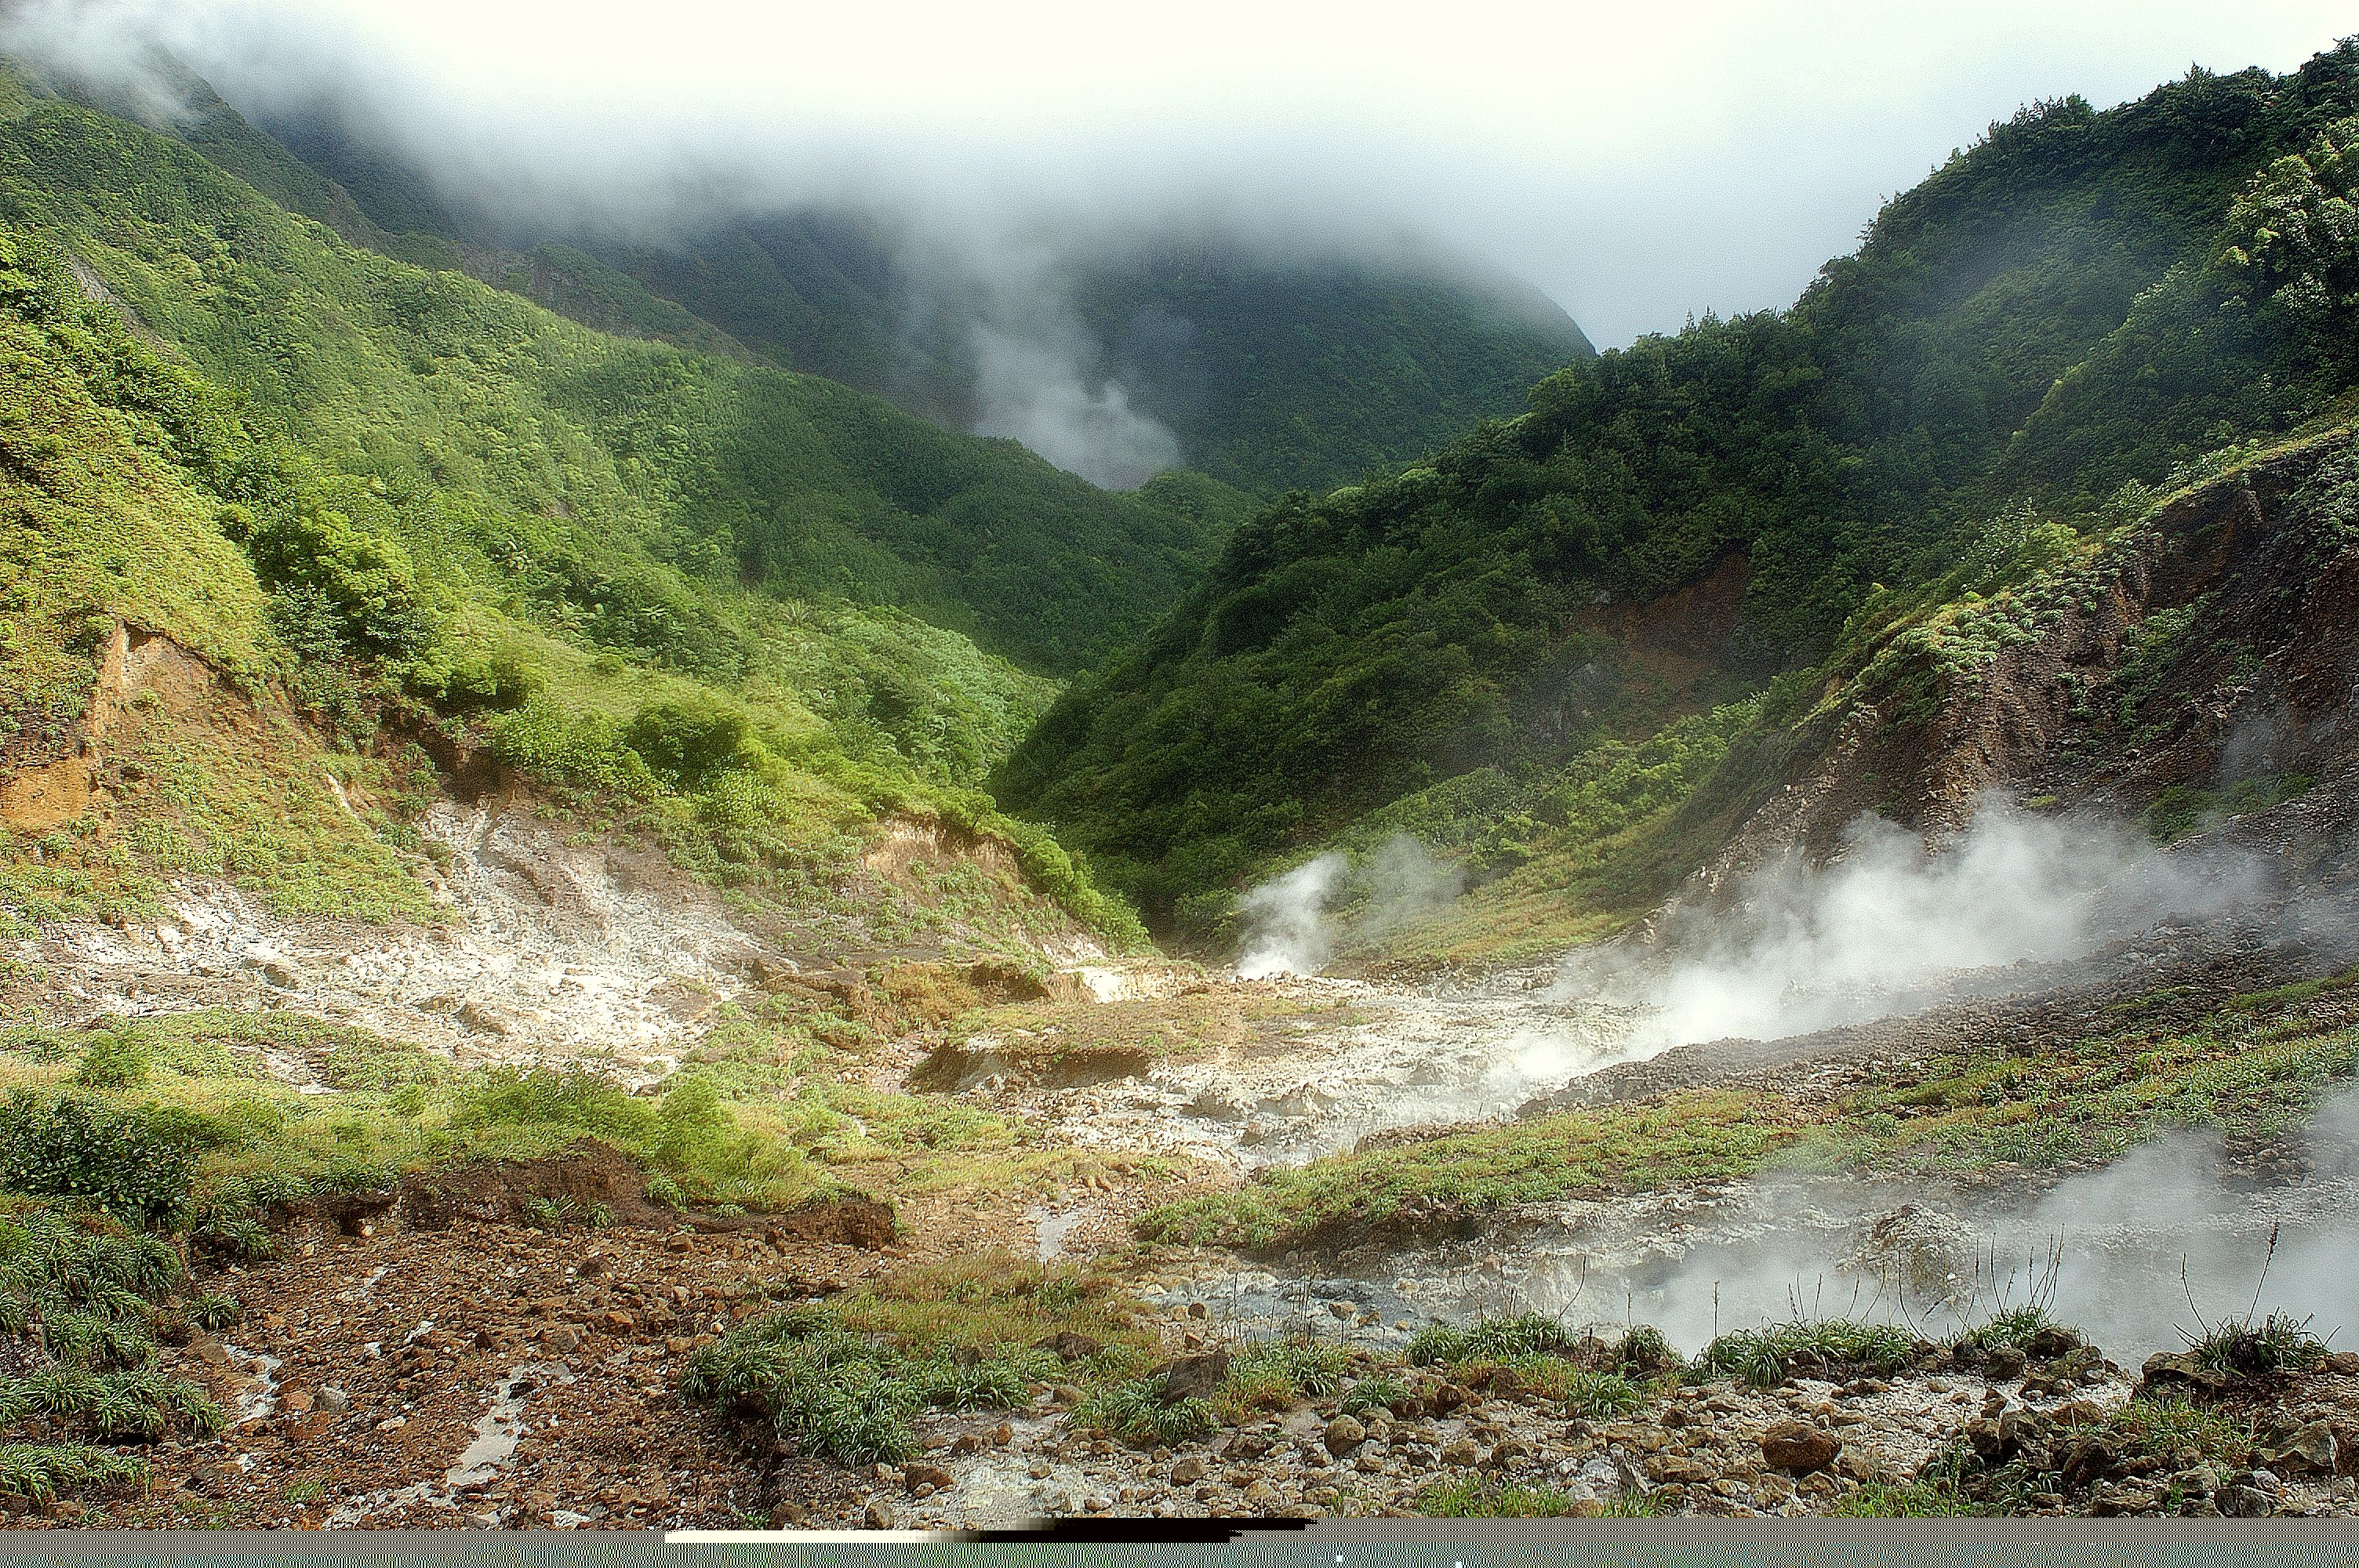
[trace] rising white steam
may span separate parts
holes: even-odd
[[[2014,1207],[1979,1216],[1954,1194],[1930,1193],[1895,1210],[1891,1188],[1864,1183],[1799,1182],[1765,1195],[1770,1213],[1742,1226],[1745,1241],[1698,1248],[1672,1270],[1629,1287],[1611,1273],[1535,1279],[1527,1301],[1548,1311],[1592,1310],[1605,1303],[1652,1322],[1684,1349],[1698,1349],[1718,1332],[1803,1315],[1895,1323],[1936,1338],[1984,1321],[2000,1309],[2038,1304],[2128,1365],[2156,1350],[2180,1350],[2208,1325],[2277,1314],[2310,1321],[2310,1331],[2343,1347],[2359,1329],[2359,1271],[2352,1269],[2348,1207],[2359,1195],[2359,1091],[2346,1091],[2325,1104],[2293,1143],[2310,1167],[2299,1184],[2259,1188],[2233,1171],[2215,1136],[2175,1133],[2136,1147],[2103,1169],[2070,1178]]]
[[[974,433],[1013,438],[1054,465],[1107,489],[1130,490],[1181,462],[1180,444],[1169,429],[1130,406],[1128,391],[1116,380],[1091,381],[1084,367],[1089,353],[1083,339],[1060,332],[1019,336],[985,324],[974,330],[977,413]]]
[[[1463,889],[1464,872],[1410,835],[1397,833],[1355,860],[1332,851],[1252,889],[1238,900],[1238,918],[1245,936],[1237,978],[1253,980],[1282,974],[1314,976],[1332,959],[1339,941],[1376,939],[1444,906]]]
[[[1237,913],[1246,936],[1237,972],[1239,979],[1261,979],[1281,975],[1316,974],[1332,954],[1332,941],[1325,918],[1326,909],[1344,879],[1350,864],[1343,854],[1331,852],[1257,886],[1239,897]]]
[[[2163,852],[2120,823],[2091,816],[2045,817],[1992,801],[1954,840],[1934,851],[1910,833],[1872,816],[1853,824],[1838,859],[1815,869],[1792,857],[1753,876],[1729,910],[1675,917],[1660,952],[1584,955],[1568,964],[1559,990],[1635,1007],[1634,1054],[1723,1038],[1776,1039],[1911,1010],[1936,1000],[1962,977],[2026,962],[2054,962],[2084,956],[2109,940],[2179,918],[2212,914],[2260,892],[2260,867],[2248,860],[2212,856],[2201,862]]]

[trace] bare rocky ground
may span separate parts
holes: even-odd
[[[1346,1416],[1331,1395],[1175,1448],[1138,1448],[1076,1429],[1052,1392],[1028,1411],[937,1418],[919,1428],[926,1453],[903,1465],[856,1470],[768,1454],[671,1391],[681,1362],[723,1326],[763,1306],[745,1292],[816,1299],[897,1258],[748,1229],[724,1235],[630,1229],[551,1234],[478,1221],[355,1237],[323,1220],[297,1227],[282,1259],[215,1280],[252,1303],[247,1321],[220,1338],[199,1335],[170,1352],[171,1370],[204,1381],[237,1420],[219,1439],[158,1444],[157,1486],[144,1498],[50,1507],[18,1525],[319,1527],[1015,1528],[1045,1516],[1238,1517],[1409,1512],[1437,1482],[1553,1490],[1567,1512],[1825,1513],[1909,1477],[1954,1444],[2005,1459],[2035,1445],[2060,1454],[2125,1406],[2139,1378],[2089,1348],[1966,1364],[1928,1345],[1912,1368],[1886,1378],[1799,1372],[1766,1390],[1725,1379],[1680,1389],[1611,1420],[1587,1420],[1505,1375],[1409,1371],[1392,1407]],[[2317,1374],[2207,1390],[2215,1403],[2277,1434],[2267,1465],[2227,1470],[2195,1454],[2083,1452],[2080,1494],[2033,1499],[2034,1512],[2359,1515],[2359,1357],[2340,1354]],[[1218,1354],[1222,1330],[1201,1308],[1174,1305],[1162,1330],[1176,1357]]]
[[[1759,1184],[1690,1186],[1274,1259],[1136,1249],[1130,1220],[1170,1194],[1114,1163],[1027,1212],[968,1211],[923,1194],[899,1195],[899,1237],[844,1212],[685,1224],[614,1194],[614,1226],[538,1231],[496,1180],[296,1218],[273,1262],[198,1272],[246,1305],[242,1324],[168,1349],[165,1370],[202,1382],[234,1419],[219,1438],[158,1442],[148,1492],[15,1511],[16,1525],[1012,1528],[1043,1516],[1216,1517],[1419,1511],[1454,1488],[1487,1509],[1786,1515],[1874,1509],[1961,1451],[2072,1485],[1982,1502],[2048,1513],[2359,1514],[2359,1359],[2290,1377],[2194,1385],[2167,1364],[2149,1375],[2249,1428],[2261,1462],[2222,1463],[2195,1443],[2133,1445],[2105,1433],[2147,1372],[2146,1344],[1963,1362],[1927,1343],[1904,1369],[1795,1366],[1765,1389],[1725,1379],[1651,1391],[1609,1419],[1588,1416],[1506,1373],[1402,1367],[1401,1351],[1426,1323],[1538,1309],[1574,1321],[1645,1322],[1630,1281],[1677,1282],[1680,1259],[1731,1239],[1776,1246],[1796,1227]],[[1422,989],[1323,979],[1263,987],[1328,1011],[1249,1031],[1230,1045],[1043,1073],[1006,1069],[1006,1041],[904,1039],[869,1063],[882,1087],[921,1087],[929,1060],[960,1058],[935,1092],[1016,1116],[1075,1147],[1184,1154],[1231,1178],[1388,1137],[1698,1087],[1742,1086],[1809,1108],[1942,1052],[2004,1049],[2082,1029],[2127,996],[2164,996],[2190,1021],[2225,998],[2315,973],[2320,957],[2214,921],[2142,934],[2068,971],[2026,969],[1931,1010],[1769,1044],[1722,1042],[1628,1059],[1607,1009],[1559,994],[1540,969]],[[588,1060],[641,1080],[660,1076],[696,1037],[705,1009],[797,961],[658,869],[575,849],[526,817],[444,806],[432,820],[454,848],[441,872],[455,925],[356,945],[347,932],[262,921],[221,891],[187,886],[176,922],[151,932],[82,926],[49,937],[42,955],[72,1011],[150,1012],[208,1005],[292,1007],[435,1044],[461,1060]],[[929,1418],[907,1465],[858,1470],[797,1456],[676,1394],[686,1359],[743,1318],[909,1265],[989,1250],[1090,1257],[1136,1288],[1174,1366],[1276,1336],[1341,1345],[1353,1377],[1393,1379],[1400,1396],[1347,1415],[1340,1390],[1256,1414],[1195,1443],[1141,1448],[1082,1428],[1055,1388],[1023,1411]],[[1075,951],[1049,955],[1104,1001],[1214,983]],[[1920,1187],[1870,1183],[1848,1194],[1815,1242],[1929,1198]],[[2036,1192],[2065,1173],[1988,1170],[1931,1198],[1956,1210]],[[267,1065],[325,1093],[315,1063]],[[1593,1275],[1617,1283],[1582,1298],[1562,1283]]]

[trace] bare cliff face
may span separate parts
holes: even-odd
[[[1870,812],[1939,840],[1963,828],[1994,791],[2057,813],[2083,808],[2147,819],[2164,839],[2212,830],[2299,852],[2323,873],[2345,827],[2358,749],[2349,718],[2359,666],[2359,454],[2345,436],[2303,447],[2183,494],[2090,557],[2050,570],[2038,583],[1944,616],[1932,635],[1833,684],[1788,751],[1730,818],[1726,843],[1682,889],[1683,900],[1702,899],[1789,849],[1821,859],[1839,851],[1847,827]]]

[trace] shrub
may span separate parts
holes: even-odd
[[[189,1123],[146,1108],[117,1109],[92,1099],[70,1097],[44,1104],[31,1090],[18,1090],[9,1098],[0,1120],[0,1187],[35,1195],[76,1199],[128,1221],[147,1225],[176,1221],[186,1205],[199,1140]]]
[[[699,790],[726,771],[753,765],[762,754],[744,713],[710,700],[693,702],[665,699],[641,706],[623,732],[623,740],[657,776],[679,790]]]
[[[279,597],[272,618],[298,652],[314,657],[332,654],[336,650],[316,645],[327,634],[355,649],[395,656],[417,653],[432,639],[433,623],[419,595],[412,565],[399,543],[364,533],[340,512],[305,507],[244,528],[242,542],[253,559],[257,578]]]
[[[147,1081],[152,1069],[151,1057],[138,1041],[103,1032],[90,1035],[75,1074],[75,1082],[88,1087],[118,1088],[136,1087]]]
[[[1165,1380],[1158,1375],[1117,1382],[1074,1412],[1075,1424],[1104,1431],[1136,1444],[1169,1446],[1202,1438],[1215,1429],[1219,1420],[1212,1405],[1199,1398],[1167,1399]]]
[[[683,1398],[766,1418],[780,1437],[793,1440],[803,1452],[849,1465],[897,1461],[915,1450],[909,1421],[929,1404],[946,1409],[1011,1408],[1028,1399],[1032,1386],[1061,1365],[1043,1351],[944,1347],[919,1356],[894,1340],[855,1333],[828,1308],[796,1308],[742,1325],[696,1355],[683,1369],[679,1385]]]
[[[1706,1373],[1734,1376],[1756,1386],[1772,1387],[1799,1369],[1853,1366],[1876,1374],[1896,1371],[1909,1364],[1915,1343],[1908,1334],[1888,1325],[1872,1325],[1838,1319],[1803,1319],[1758,1329],[1739,1331],[1718,1337],[1697,1357],[1696,1367]]]

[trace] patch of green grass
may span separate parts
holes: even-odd
[[[1695,1368],[1706,1373],[1735,1377],[1756,1387],[1774,1387],[1800,1367],[1813,1369],[1853,1368],[1881,1375],[1901,1370],[1910,1363],[1915,1350],[1912,1336],[1891,1325],[1864,1324],[1838,1318],[1811,1318],[1733,1332],[1714,1340],[1696,1357]]]
[[[90,1446],[92,1443],[148,1443],[173,1433],[209,1437],[225,1425],[225,1414],[195,1385],[155,1371],[154,1324],[170,1315],[167,1303],[189,1287],[178,1252],[161,1238],[129,1231],[97,1214],[0,1199],[0,1339],[37,1342],[48,1365],[21,1377],[0,1377],[0,1490],[40,1500],[65,1491],[135,1479],[145,1474],[138,1463]]]
[[[1827,1511],[1827,1517],[1872,1519],[1972,1516],[1981,1511],[1972,1500],[1951,1485],[1924,1481],[1890,1483],[1870,1481],[1840,1498]]]
[[[1355,1379],[1339,1402],[1340,1412],[1357,1416],[1386,1408],[1410,1396],[1408,1385],[1399,1379],[1387,1376],[1369,1376]]]
[[[2241,781],[2220,792],[2185,785],[2172,785],[2160,792],[2147,808],[2146,818],[2148,833],[2159,842],[2169,843],[2244,815],[2275,806],[2307,794],[2316,782],[2309,775],[2271,775]]]
[[[1655,1105],[1613,1107],[1412,1141],[1262,1173],[1244,1188],[1180,1200],[1142,1215],[1137,1229],[1148,1240],[1273,1250],[1347,1237],[1364,1228],[1412,1234],[1513,1205],[1642,1190],[1747,1175],[1797,1135],[1765,1101],[1732,1091],[1679,1095]]]
[[[1117,1381],[1104,1387],[1074,1411],[1072,1421],[1077,1427],[1103,1431],[1140,1446],[1174,1446],[1207,1436],[1223,1423],[1220,1412],[1211,1401],[1194,1396],[1169,1398],[1163,1378],[1150,1375]]]
[[[1447,1518],[1563,1518],[1573,1512],[1571,1499],[1561,1489],[1552,1487],[1505,1483],[1468,1473],[1430,1484],[1417,1494],[1412,1506],[1421,1516]]]
[[[2330,975],[2235,996],[2229,1004],[2231,1009],[2245,1011],[2274,1011],[2308,1003],[2323,995],[2359,985],[2359,968],[2353,968]]]
[[[2107,1426],[2121,1443],[2126,1456],[2193,1454],[2193,1462],[2226,1463],[2240,1457],[2249,1450],[2252,1433],[2231,1417],[2199,1407],[2181,1396],[2141,1397],[2132,1399],[2114,1413]]]
[[[682,1371],[679,1384],[683,1397],[736,1414],[760,1417],[803,1452],[847,1465],[898,1461],[916,1450],[909,1422],[924,1409],[1012,1408],[1029,1403],[1036,1385],[1062,1377],[1065,1364],[1048,1352],[1003,1344],[985,1346],[939,1339],[924,1345],[863,1326],[858,1316],[833,1307],[799,1307],[748,1322],[696,1355]]]
[[[2255,1378],[2313,1370],[2326,1359],[2327,1345],[2310,1329],[2311,1319],[2270,1313],[2256,1324],[2248,1318],[2227,1320],[2204,1326],[2200,1334],[2188,1336],[2190,1356],[2204,1366],[2229,1375]]]
[[[1581,1348],[1584,1342],[1556,1319],[1538,1314],[1482,1319],[1469,1325],[1430,1324],[1413,1336],[1404,1354],[1411,1365],[1429,1365],[1557,1354]]]
[[[2020,1348],[2042,1332],[2060,1331],[2078,1338],[2078,1332],[2059,1322],[2043,1305],[2030,1303],[1997,1310],[1988,1319],[1960,1333],[1952,1342],[1958,1346],[1987,1349],[2006,1346]]]
[[[2022,1055],[1945,1054],[1927,1061],[1915,1083],[1873,1085],[1843,1097],[1825,1121],[1786,1152],[1780,1162],[1799,1169],[1876,1169],[1931,1173],[2009,1162],[2046,1166],[2115,1156],[2144,1138],[2172,1128],[2206,1127],[2236,1138],[2279,1136],[2302,1123],[2329,1087],[2359,1075],[2359,1030],[2314,1023],[2301,1010],[2331,986],[2277,1001],[2238,1000],[2185,1033],[2136,1032],[2093,1036]]]
[[[0,1491],[41,1503],[82,1490],[143,1485],[149,1472],[144,1459],[84,1444],[0,1443]]]
[[[1288,1336],[1256,1341],[1234,1353],[1218,1397],[1223,1416],[1234,1421],[1255,1411],[1283,1411],[1306,1398],[1332,1395],[1343,1388],[1350,1358],[1342,1345]]]

